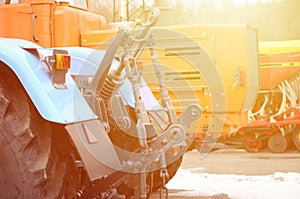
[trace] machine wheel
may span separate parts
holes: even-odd
[[[284,136],[280,133],[276,133],[272,135],[268,140],[268,147],[271,152],[278,153],[282,153],[287,149],[288,145],[288,143],[286,137]]]
[[[256,153],[262,150],[263,146],[263,141],[262,139],[254,138],[255,136],[255,134],[245,134],[243,137],[243,145],[245,150],[250,153]]]
[[[300,129],[299,128],[295,128],[297,129],[293,132],[292,137],[293,142],[295,146],[299,151],[300,149]]]
[[[58,153],[63,145],[58,143],[52,136],[50,123],[42,119],[31,102],[17,78],[13,75],[11,71],[6,70],[1,65],[0,74],[0,156],[0,198],[73,198],[75,191],[74,184],[68,182],[72,177],[69,163],[65,157]]]

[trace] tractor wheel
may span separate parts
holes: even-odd
[[[59,139],[53,139],[50,123],[42,119],[31,102],[17,78],[15,78],[11,71],[5,70],[1,65],[0,74],[0,156],[0,198],[74,198],[75,188],[72,183],[68,184],[72,177],[71,170],[68,160],[58,153],[63,145],[56,141]]]
[[[297,129],[293,132],[292,137],[293,142],[295,146],[299,151],[300,149],[300,129],[299,128],[295,128]]]
[[[288,145],[287,138],[280,133],[276,133],[272,135],[268,140],[268,147],[271,152],[278,153],[282,153],[287,149]]]
[[[256,153],[262,150],[263,146],[263,140],[257,138],[253,138],[255,137],[255,134],[245,134],[243,137],[243,145],[245,150],[250,153]]]

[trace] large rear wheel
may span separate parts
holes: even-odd
[[[57,133],[52,133],[50,123],[42,119],[25,92],[22,86],[12,72],[2,65],[0,68],[0,155],[0,198],[75,198],[75,181],[73,178],[74,167],[70,166],[72,163],[68,157],[60,152],[64,146],[55,135]]]

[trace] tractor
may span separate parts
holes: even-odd
[[[146,21],[135,31],[120,27],[105,49],[84,47],[81,43],[84,31],[101,30],[107,25],[104,17],[90,12],[89,2],[84,0],[69,2],[57,2],[53,0],[0,1],[0,108],[1,125],[0,140],[1,146],[0,175],[0,198],[113,198],[117,199],[132,198],[146,198],[155,190],[160,190],[161,197],[167,196],[168,191],[165,185],[175,174],[181,163],[186,144],[185,139],[187,128],[201,116],[201,107],[197,104],[189,104],[181,114],[177,116],[163,79],[163,74],[155,46],[155,34],[151,31],[159,18],[160,10],[155,8],[150,12]],[[140,60],[140,55],[147,48],[151,55],[155,74],[160,83],[160,102],[155,98],[142,76],[143,64]]]

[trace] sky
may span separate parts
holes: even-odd
[[[184,190],[177,193],[170,193],[170,195],[183,196],[202,196],[227,195],[231,199],[300,199],[300,173],[290,172],[287,173],[277,172],[270,175],[252,176],[246,175],[224,174],[212,174],[206,173],[204,168],[198,167],[200,168],[186,169],[180,168],[174,177],[171,179],[167,185],[167,189],[175,189]]]
[[[260,4],[264,4],[276,2],[281,2],[285,0],[213,0],[213,2],[215,6],[216,9],[221,8],[223,4],[227,4],[232,5],[238,8],[239,7],[247,5],[254,6]],[[194,8],[202,5],[208,2],[206,1],[208,0],[169,0],[169,2],[172,6],[173,5],[177,4],[177,2],[181,2],[184,6]]]

